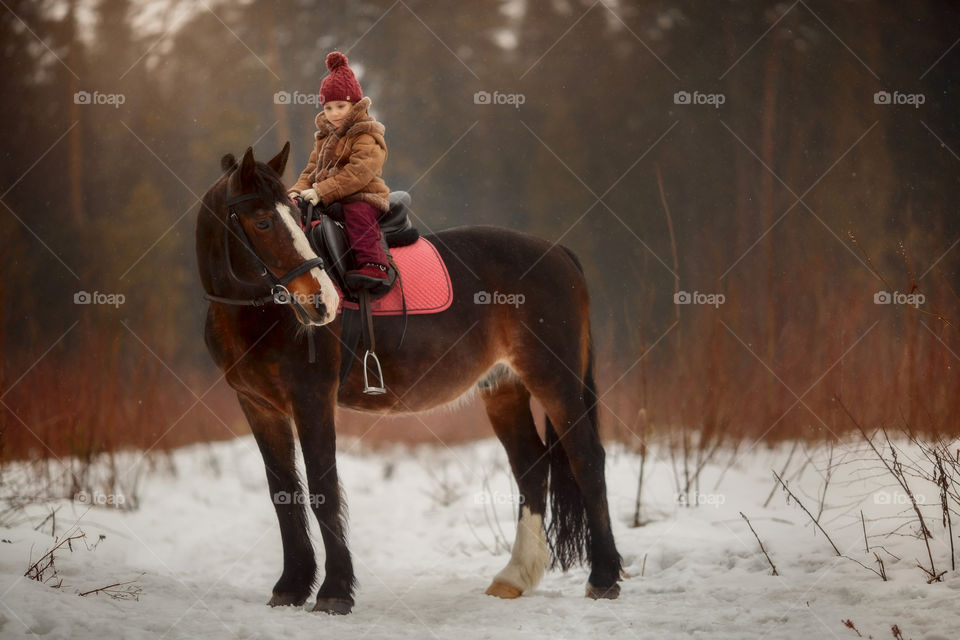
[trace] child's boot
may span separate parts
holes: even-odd
[[[347,271],[344,276],[348,285],[355,288],[364,288],[388,283],[389,279],[386,266],[376,262],[367,262],[360,268]]]

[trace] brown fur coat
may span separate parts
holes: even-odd
[[[389,209],[389,190],[382,177],[382,168],[387,156],[387,148],[384,138],[385,126],[368,114],[371,101],[369,97],[364,97],[353,105],[344,121],[336,128],[328,121],[322,111],[316,115],[315,144],[306,167],[293,187],[289,189],[289,193],[298,193],[309,188],[315,189],[324,206],[337,201],[349,202],[364,201],[385,212]]]

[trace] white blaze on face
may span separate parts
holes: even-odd
[[[317,257],[306,237],[295,220],[290,209],[286,204],[278,203],[276,209],[279,218],[291,236],[294,247],[301,259],[305,261]],[[336,313],[340,300],[333,283],[325,271],[315,267],[309,273],[313,278],[321,293],[321,298],[324,305],[326,314],[321,323],[326,324],[333,321],[336,317]]]
[[[528,506],[523,506],[517,528],[517,532],[510,559],[506,567],[495,576],[494,581],[504,583],[517,588],[522,592],[526,592],[537,586],[543,576],[549,561],[549,552],[546,541],[541,515],[532,513]]]

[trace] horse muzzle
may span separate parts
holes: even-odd
[[[282,285],[275,285],[273,289],[274,302],[278,304],[290,304],[299,322],[306,326],[323,326],[335,320],[337,311],[340,301],[339,296],[328,278],[314,279],[316,286],[310,293],[304,293],[297,288],[291,287],[293,291]]]

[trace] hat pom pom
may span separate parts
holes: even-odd
[[[346,66],[348,61],[347,57],[342,53],[338,51],[335,51],[328,54],[326,58],[326,65],[329,71],[333,71],[342,66]]]

